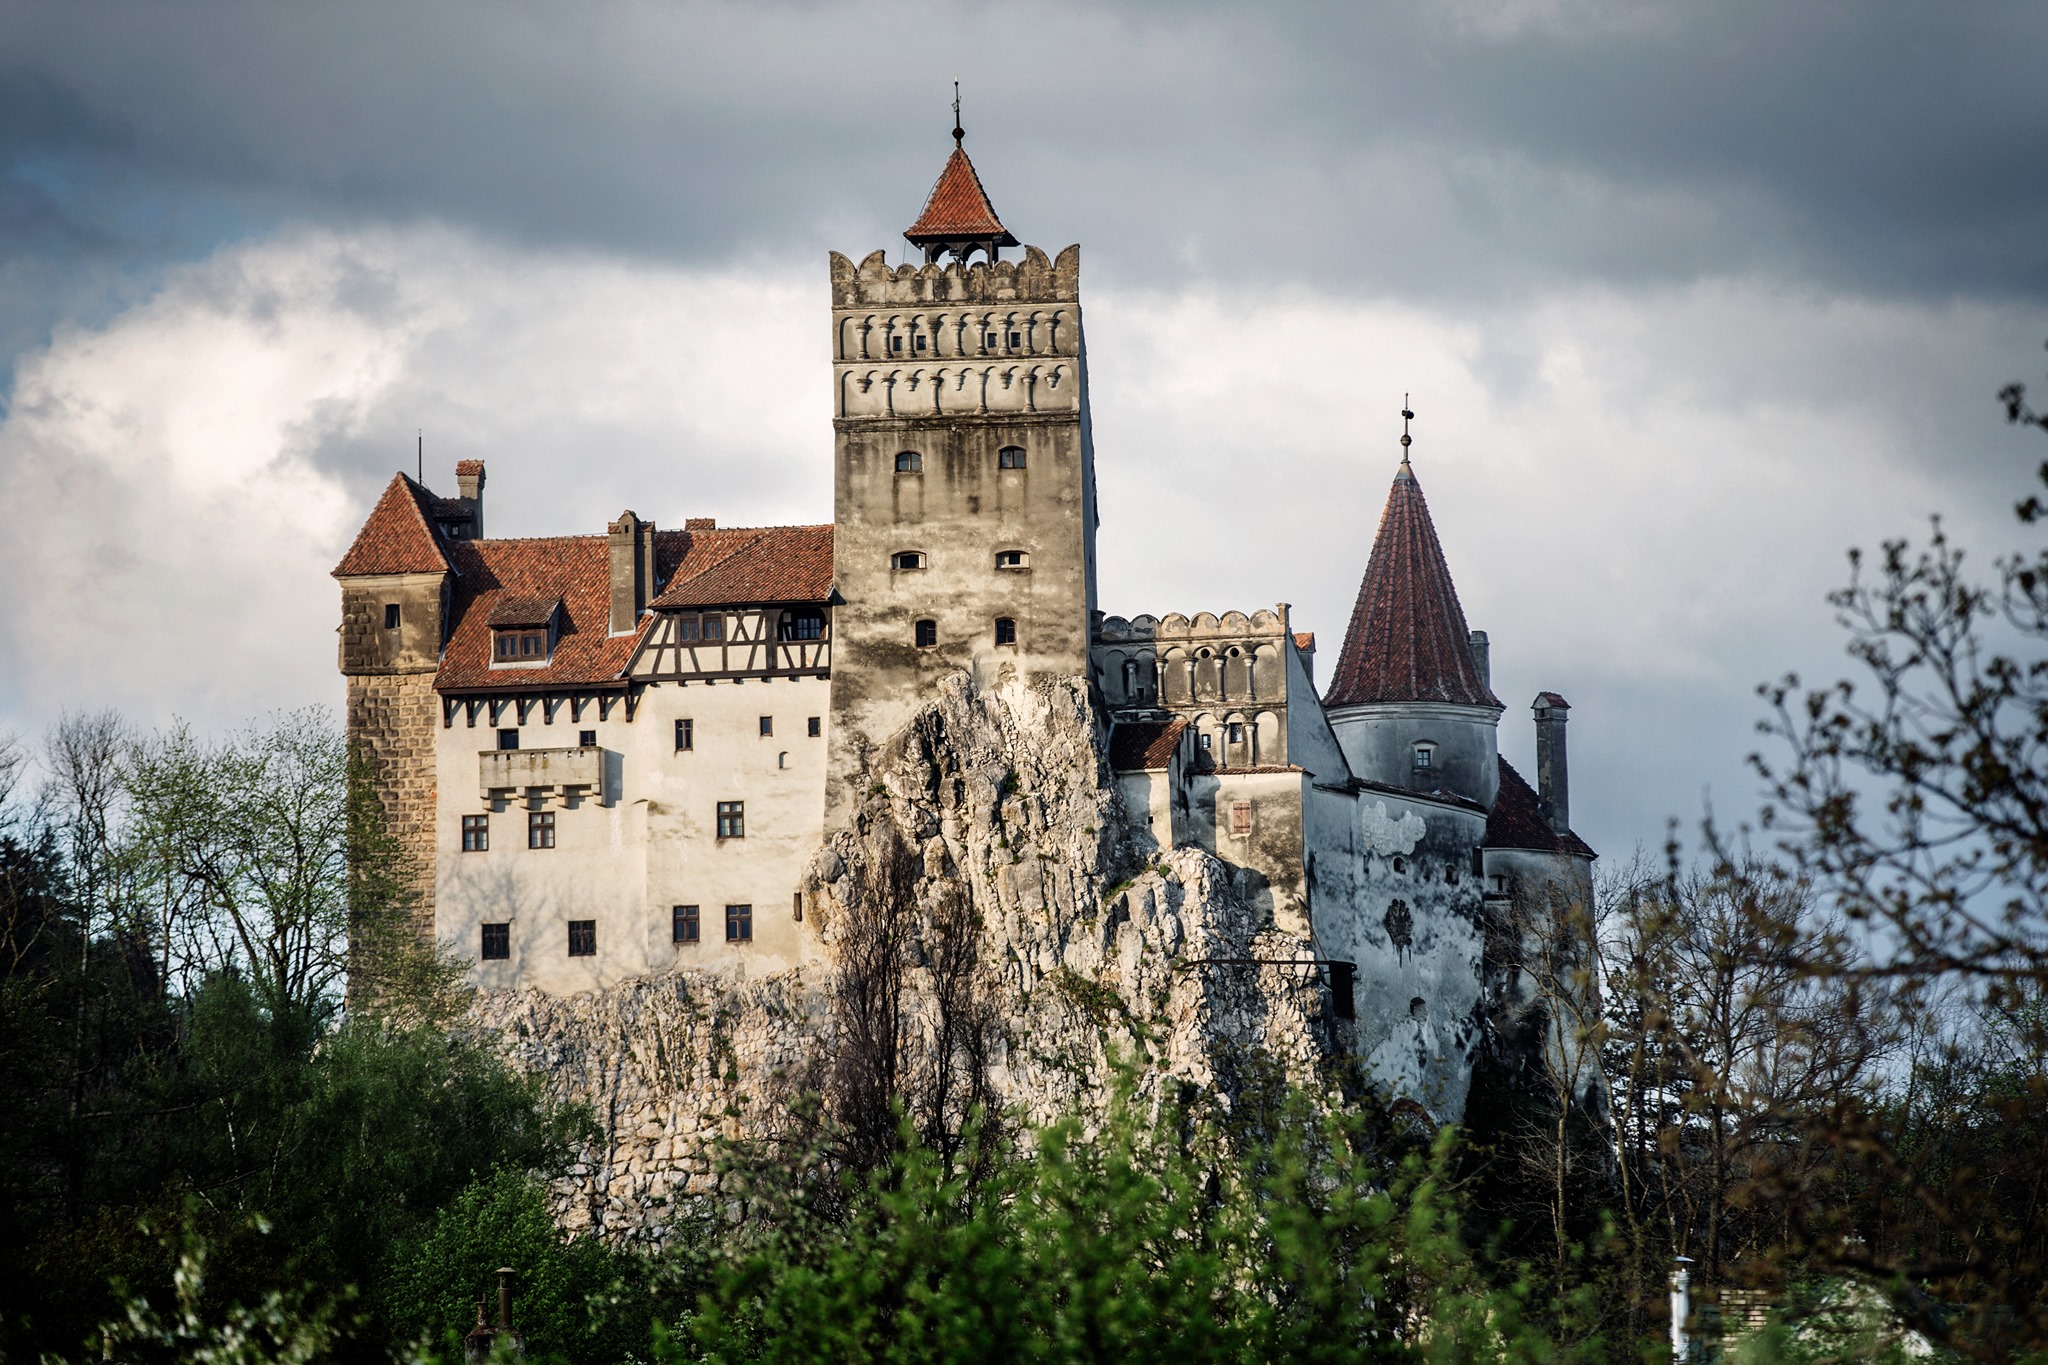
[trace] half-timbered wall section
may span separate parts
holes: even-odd
[[[629,676],[636,681],[659,679],[685,681],[710,677],[827,676],[831,661],[829,609],[821,607],[661,613],[647,626],[641,648],[630,666]]]

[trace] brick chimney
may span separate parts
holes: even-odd
[[[1553,692],[1543,692],[1532,703],[1537,733],[1537,785],[1539,799],[1553,829],[1560,834],[1569,833],[1568,776],[1566,727],[1569,705],[1563,697]]]
[[[456,476],[458,488],[458,499],[468,513],[470,525],[469,539],[482,539],[484,535],[483,508],[483,492],[485,481],[485,466],[483,460],[462,460],[456,464]]]
[[[655,582],[655,525],[650,521],[644,521],[629,509],[608,526],[610,561],[610,597],[609,634],[630,634],[636,629],[639,616],[657,590]]]

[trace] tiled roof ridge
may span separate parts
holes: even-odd
[[[1435,702],[1501,708],[1501,704],[1481,676],[1472,654],[1465,617],[1423,494],[1411,468],[1405,462],[1393,481],[1325,700],[1328,706],[1389,702]]]
[[[1498,758],[1499,788],[1493,807],[1489,812],[1483,842],[1483,847],[1569,854],[1590,859],[1598,856],[1574,831],[1557,832],[1543,814],[1540,796],[1505,758]]]
[[[657,534],[663,536],[687,535],[696,536],[753,533],[760,535],[775,531],[828,531],[833,529],[833,523],[794,523],[757,526],[721,526],[705,530],[686,531],[680,528],[657,526]],[[606,540],[609,536],[604,532],[572,532],[552,535],[515,537],[511,536],[494,536],[476,539],[465,543],[485,546],[501,544],[583,540]]]

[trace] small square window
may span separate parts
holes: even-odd
[[[596,956],[596,922],[592,920],[575,920],[568,922],[568,955],[572,957]]]
[[[1414,752],[1414,766],[1419,769],[1431,768],[1433,764],[1433,754],[1430,749],[1418,747]]]
[[[694,732],[693,719],[676,719],[675,726],[675,747],[677,751],[692,750],[694,745]]]
[[[717,803],[717,837],[721,839],[744,837],[744,803],[740,801],[725,801]]]
[[[890,351],[899,353],[903,351],[905,347],[905,338],[899,335],[891,338]]]
[[[750,903],[740,905],[727,905],[726,910],[726,939],[732,942],[746,942],[752,940],[752,911]]]
[[[694,943],[700,940],[700,918],[698,905],[677,905],[672,908],[672,941],[676,943]]]
[[[487,851],[489,847],[489,816],[482,814],[461,816],[461,847],[464,852]]]
[[[502,751],[510,751],[519,749],[519,731],[515,728],[505,728],[497,730],[497,748]]]
[[[551,849],[555,847],[556,826],[555,821],[555,811],[530,811],[528,819],[529,849]]]
[[[400,603],[387,603],[384,608],[384,628],[388,630],[399,628],[401,621],[401,614]]]
[[[1026,453],[1022,447],[1014,446],[1006,446],[998,451],[998,464],[1000,469],[1022,469],[1026,467]]]
[[[999,334],[994,331],[984,331],[982,338],[982,343],[985,349],[994,350],[999,344]]]
[[[509,923],[483,923],[481,927],[481,961],[509,960]]]
[[[994,625],[994,638],[997,645],[1014,645],[1016,641],[1016,625],[1013,618],[996,618]]]
[[[821,717],[808,717],[807,725],[808,737],[821,737],[822,731],[822,722]]]
[[[585,748],[592,748],[597,746],[597,732],[593,730],[580,730],[579,735],[579,746]]]
[[[928,619],[918,621],[915,626],[915,641],[918,648],[933,648],[937,642],[936,622]]]
[[[914,337],[913,351],[921,352],[926,350],[928,345],[928,339],[922,335],[918,335]]]
[[[1023,342],[1022,333],[1019,331],[1013,330],[1008,333],[1008,345],[1012,348],[1017,348],[1022,346]]]
[[[758,721],[759,727],[759,736],[764,737],[773,737],[773,716],[760,716]]]

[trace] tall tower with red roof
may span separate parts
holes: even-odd
[[[953,148],[905,240],[924,257],[892,266],[878,249],[857,263],[836,252],[830,256],[835,472],[835,655],[832,680],[832,760],[826,824],[835,824],[864,790],[870,757],[931,694],[940,679],[964,669],[985,683],[1087,675],[1095,594],[1095,491],[1082,312],[1078,297],[1079,247],[1070,245],[1054,259],[1028,245],[1018,261],[1001,256],[1018,241],[1002,223],[967,153],[956,117]]]
[[[1468,628],[1427,504],[1404,447],[1342,646],[1322,702],[1355,776],[1420,792],[1444,791],[1491,808],[1499,788],[1497,723],[1504,708],[1489,686],[1486,636]]]

